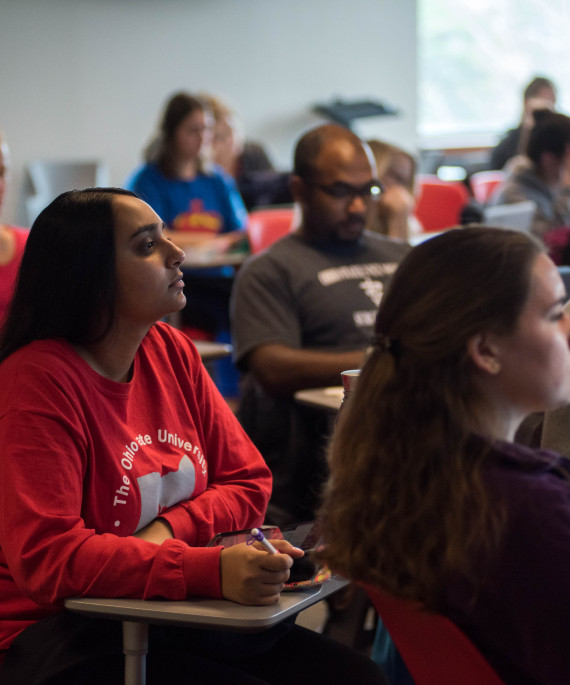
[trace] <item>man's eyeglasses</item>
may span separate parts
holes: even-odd
[[[335,199],[351,203],[355,197],[359,197],[364,201],[377,201],[385,190],[382,184],[378,181],[372,181],[362,186],[358,187],[341,182],[336,182],[329,185],[323,185],[305,180],[305,184],[317,188],[331,197]]]

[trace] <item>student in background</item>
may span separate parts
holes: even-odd
[[[549,232],[557,228],[570,226],[570,117],[547,110],[537,110],[533,113],[535,124],[530,132],[525,156],[517,160],[504,182],[496,188],[491,198],[491,203],[497,205],[532,200],[536,206],[531,229],[534,235],[542,240],[547,240]]]
[[[181,92],[172,96],[166,104],[155,135],[145,151],[145,163],[132,174],[126,183],[127,187],[153,207],[165,222],[172,238],[183,248],[199,245],[221,235],[243,230],[247,220],[246,213],[232,178],[219,167],[213,167],[208,163],[210,151],[213,120],[210,112],[201,100],[189,94]]]
[[[0,330],[5,319],[13,290],[28,233],[26,230],[0,223]],[[7,143],[0,132],[0,216],[7,186],[10,164],[10,157]]]
[[[416,600],[452,619],[482,652],[505,683],[566,683],[570,681],[567,640],[570,629],[570,461],[552,452],[535,450],[513,443],[515,430],[530,412],[551,409],[570,401],[570,317],[564,312],[565,288],[556,268],[535,240],[517,231],[467,227],[459,231],[449,231],[415,247],[403,261],[380,305],[376,325],[376,342],[336,432],[329,455],[331,475],[325,493],[322,513],[325,544],[323,555],[335,570],[347,577],[375,585],[396,596]]]
[[[276,171],[267,153],[261,144],[245,137],[242,123],[232,108],[219,98],[210,94],[200,93],[199,97],[208,107],[214,118],[212,134],[211,161],[225,170],[235,181],[246,207],[250,211],[256,207],[280,204],[288,204],[292,202],[289,186],[289,173]]]
[[[247,240],[244,230],[247,223],[247,213],[233,178],[219,167],[209,162],[213,118],[203,102],[189,94],[181,92],[172,96],[166,104],[155,135],[145,152],[145,163],[135,171],[125,185],[150,205],[166,223],[167,235],[180,247],[186,250],[189,256],[206,251],[212,254],[224,253],[237,245],[246,246]],[[185,293],[190,305],[181,314],[181,325],[199,331],[201,336],[229,343],[229,300],[234,274],[232,265],[185,270]],[[224,393],[237,396],[237,375],[229,359],[219,363],[221,371],[218,383]]]
[[[516,128],[508,130],[503,138],[492,151],[488,168],[495,170],[500,170],[504,168],[508,161],[517,155],[525,153],[529,133],[534,123],[532,113],[537,109],[549,109],[554,110],[556,103],[556,88],[553,82],[545,77],[540,76],[532,79],[525,89],[523,95],[523,110],[520,124]]]
[[[237,181],[238,188],[241,178],[251,173],[273,171],[274,167],[263,147],[258,143],[246,139],[242,125],[235,112],[224,102],[219,98],[211,94],[200,93],[198,98],[206,104],[213,117],[214,121],[212,130],[211,159],[213,163],[219,166]]]
[[[369,140],[368,144],[374,156],[379,180],[384,185],[384,190],[368,223],[367,228],[392,238],[407,241],[413,236],[421,232],[421,226],[413,213],[416,202],[416,174],[417,166],[415,158],[403,149],[385,142],[377,140]]]
[[[337,125],[328,124],[311,129],[300,137],[295,149],[291,192],[299,205],[300,225],[297,230],[248,260],[239,270],[232,296],[232,317],[235,358],[244,375],[238,418],[272,469],[274,484],[267,517],[279,525],[312,519],[326,468],[324,456],[328,427],[326,414],[317,409],[300,405],[293,396],[297,390],[339,384],[341,371],[360,367],[373,332],[374,317],[386,283],[410,247],[364,230],[381,192],[372,167],[370,151],[354,133]]]
[[[205,546],[215,533],[262,524],[271,487],[270,471],[213,384],[190,340],[160,319],[184,307],[182,272],[184,253],[164,235],[162,219],[148,205],[129,192],[117,189],[90,189],[63,193],[38,216],[30,233],[11,310],[0,343],[0,651],[2,685],[123,682],[121,622],[86,618],[63,610],[63,599],[73,596],[185,599],[192,596],[223,598],[251,606],[276,603],[293,561],[303,553],[284,541],[273,541],[281,554],[272,554],[244,543],[226,548]],[[286,622],[257,636],[151,625],[148,670],[148,685],[177,682],[263,684],[314,683],[320,674],[327,683],[339,672],[346,683],[356,668],[356,682],[383,683],[381,676],[371,661],[315,633]]]

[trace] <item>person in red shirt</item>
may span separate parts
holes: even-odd
[[[24,249],[28,231],[23,229],[0,223],[0,328],[3,323],[8,309],[17,275],[19,266]],[[8,145],[0,132],[0,215],[1,213],[8,180],[10,160]]]
[[[116,682],[122,678],[121,624],[82,617],[62,611],[65,597],[82,596],[183,599],[198,595],[258,606],[276,603],[294,559],[304,554],[282,539],[274,541],[280,555],[243,544],[225,548],[206,545],[215,533],[261,525],[271,489],[270,471],[210,379],[192,342],[160,319],[185,306],[181,268],[185,254],[163,234],[163,222],[151,207],[129,192],[117,189],[89,189],[61,194],[38,216],[30,233],[11,310],[0,343],[0,647],[5,655],[0,671],[1,683]],[[257,636],[211,634],[207,631],[151,627],[147,683],[186,681],[205,683],[312,682],[304,667],[308,650],[330,652],[330,669],[343,668],[334,658],[341,646],[288,623]],[[350,670],[362,662],[364,682],[383,682],[376,667],[347,650],[342,658]]]

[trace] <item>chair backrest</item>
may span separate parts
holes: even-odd
[[[420,190],[414,213],[421,224],[425,232],[439,231],[459,224],[462,210],[469,201],[469,194],[464,184],[460,182],[450,181],[442,181],[436,176],[425,175],[418,178]]]
[[[461,685],[505,685],[482,655],[462,631],[452,622],[441,614],[426,612],[418,603],[395,598],[376,588],[365,585],[366,592],[381,618],[406,665],[416,685],[441,685],[447,683],[461,683]]]
[[[272,208],[256,210],[252,211],[249,216],[247,232],[250,245],[251,253],[255,254],[268,247],[277,240],[291,232],[294,226],[294,207],[283,207],[281,208]]]
[[[495,188],[502,183],[505,178],[506,174],[503,170],[487,170],[473,173],[470,177],[469,182],[474,198],[480,203],[484,205],[488,202]]]
[[[30,226],[43,208],[64,191],[83,188],[109,185],[109,171],[106,164],[97,160],[33,160],[27,166],[27,171],[31,187],[31,193],[26,199],[26,209]]]

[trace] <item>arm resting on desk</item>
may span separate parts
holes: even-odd
[[[289,395],[302,389],[335,385],[340,385],[340,373],[345,370],[360,368],[364,360],[365,351],[332,352],[304,349],[295,349],[282,344],[268,344],[257,348],[250,353],[247,359],[248,368],[265,390],[272,395]]]

